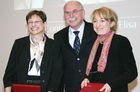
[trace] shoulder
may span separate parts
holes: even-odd
[[[126,37],[118,34],[114,34],[113,40],[114,42],[120,44],[118,45],[125,48],[126,47],[130,47],[131,49],[131,45],[129,39]]]
[[[87,37],[91,37],[91,39],[96,39],[97,35],[93,28],[93,24],[89,22],[83,21],[85,22],[85,26],[84,31],[86,32],[84,32]]]
[[[56,33],[54,35],[54,39],[56,39],[65,38],[68,34],[68,32],[69,26],[66,27],[62,29]]]
[[[21,43],[25,42],[29,40],[29,36],[24,36],[26,37],[22,37],[15,40],[15,42]]]
[[[85,22],[85,26],[88,26],[93,27],[93,24],[91,22],[83,21]]]
[[[118,34],[114,34],[114,37],[113,38],[118,41],[121,42],[129,42],[129,39],[126,37]]]
[[[18,46],[16,45],[21,46],[22,46],[27,43],[29,42],[29,36],[27,36],[19,38],[14,41],[14,45]]]
[[[54,44],[54,40],[53,39],[48,37],[47,35],[46,37],[46,43],[47,43],[51,44],[49,45]]]
[[[57,36],[62,35],[66,33],[67,30],[68,32],[69,26],[68,26],[64,28],[54,34],[54,36]]]
[[[11,53],[15,53],[18,55],[17,53],[20,53],[21,50],[23,50],[23,48],[28,46],[28,44],[27,44],[29,41],[28,36],[20,38],[19,38],[15,40],[13,45],[12,48]],[[13,54],[11,54],[11,55],[12,55]]]
[[[85,21],[84,20],[85,24],[85,30],[93,30],[93,24],[89,22]]]

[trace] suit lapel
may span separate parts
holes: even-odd
[[[29,63],[31,58],[30,57],[30,44],[29,37],[28,37],[25,42],[25,57],[27,60],[26,59],[27,62],[23,65],[25,65],[24,68],[25,66],[25,71],[28,71]]]
[[[23,78],[24,76],[24,82],[27,78],[28,68],[29,67],[30,57],[30,45],[29,36],[27,36],[27,37],[22,39],[21,41],[23,41],[19,44],[23,46],[19,46],[22,47],[20,53],[21,53],[19,62],[21,70],[22,69],[23,69],[22,72]]]
[[[50,46],[51,44],[49,39],[45,34],[46,40],[44,48],[44,54],[42,58],[42,62],[44,62],[40,64],[48,63],[47,62],[47,60],[50,60],[48,59],[49,55],[48,57],[50,51],[49,51],[51,47]],[[44,64],[47,65],[49,64]],[[42,66],[42,65],[41,64],[41,66]],[[46,65],[46,67],[47,67],[47,66]]]
[[[69,28],[68,26],[64,32],[64,43],[65,47],[69,49],[70,51],[71,49],[73,53],[74,52],[75,53],[73,48],[71,46],[69,42],[69,34],[68,36],[69,32]]]
[[[93,43],[94,42],[96,38],[96,34],[93,29],[93,27],[86,22],[85,23],[84,34],[83,35],[82,42],[80,47],[80,51],[81,53],[83,48],[84,49],[86,45],[87,45],[92,42]]]

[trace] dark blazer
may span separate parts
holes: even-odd
[[[95,73],[94,75],[94,73],[90,73],[89,78],[90,82],[97,82],[97,78],[98,80],[98,82],[104,83],[108,83],[111,87],[111,92],[128,92],[128,83],[129,83],[134,80],[137,76],[138,75],[137,70],[136,64],[133,54],[131,45],[129,41],[126,37],[120,35],[114,34],[110,47],[108,56],[107,63],[104,73],[101,74],[100,77]],[[95,64],[92,65],[95,66]]]
[[[66,89],[66,92],[78,92],[80,89],[80,85],[82,80],[83,80],[86,68],[86,66],[89,55],[91,48],[91,47],[93,43],[96,38],[96,34],[93,30],[93,27],[91,23],[89,23],[85,22],[84,35],[83,33],[82,43],[81,43],[79,55],[76,55],[76,54],[73,49],[69,43],[68,33],[69,27],[69,26],[61,30],[54,35],[55,42],[60,46],[60,53],[62,54],[64,66],[64,80],[65,88],[70,90],[72,91],[67,91]]]
[[[28,36],[15,40],[15,42],[12,49],[10,56],[4,76],[3,80],[4,84],[4,88],[5,87],[11,86],[13,83],[22,84],[26,84],[28,70],[30,59],[30,43],[29,36]],[[54,62],[57,58],[54,53],[56,52],[54,48],[54,42],[53,40],[49,38],[45,35],[46,37],[46,41],[44,49],[44,54],[42,60],[40,73],[41,85],[41,92],[46,92],[48,90],[52,90],[56,88],[50,83],[54,83],[52,78],[55,78],[51,75],[53,71],[54,70],[55,70],[54,66]],[[52,75],[55,76],[57,75]],[[57,82],[56,85],[57,87]],[[56,74],[58,74],[57,72]]]

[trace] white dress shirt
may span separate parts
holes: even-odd
[[[36,64],[35,61],[30,71],[28,68],[28,75],[31,76],[40,76],[40,69],[37,73],[36,66]],[[34,59],[34,52],[33,48],[30,48],[31,57],[31,61]],[[31,62],[29,64],[29,68],[31,66]]]
[[[72,32],[77,31],[79,31],[79,34],[78,35],[80,39],[80,45],[82,43],[82,39],[84,31],[85,23],[86,22],[83,22],[78,30],[75,30],[71,27],[69,27],[69,33],[68,34],[69,38],[69,42],[72,48],[73,48],[73,46],[75,38],[75,34]]]

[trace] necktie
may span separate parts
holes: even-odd
[[[79,32],[80,31],[74,31],[73,33],[75,34],[75,38],[73,46],[74,49],[76,54],[78,55],[80,50],[80,40],[78,36]]]

